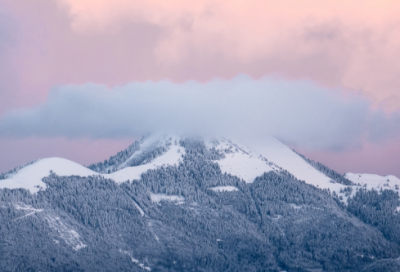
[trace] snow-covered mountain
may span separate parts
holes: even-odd
[[[210,159],[218,164],[222,171],[242,179],[247,183],[251,183],[258,177],[267,172],[278,172],[284,170],[300,180],[321,189],[328,189],[346,200],[348,196],[352,196],[361,188],[380,190],[380,188],[386,189],[399,190],[400,180],[394,176],[381,177],[377,175],[348,173],[342,177],[337,173],[333,176],[324,171],[314,163],[292,150],[276,139],[271,137],[265,139],[261,142],[251,142],[235,141],[222,137],[203,140],[206,147],[217,155]],[[41,180],[52,172],[60,176],[78,176],[85,177],[99,175],[105,178],[111,179],[118,183],[124,182],[128,180],[140,180],[141,175],[149,170],[168,165],[178,165],[185,153],[185,149],[181,142],[185,139],[178,135],[160,134],[155,134],[143,138],[115,156],[103,162],[91,165],[88,168],[66,159],[58,158],[49,158],[38,160],[9,174],[3,174],[4,179],[0,181],[0,188],[24,188],[34,193],[47,186]],[[342,179],[348,180],[345,184]],[[330,172],[335,172],[326,167]],[[348,187],[352,188],[350,193]]]
[[[206,139],[163,134],[146,137],[106,160],[86,167],[62,158],[50,158],[38,160],[0,175],[0,271],[280,271],[400,271],[400,201],[398,191],[399,180],[392,176],[384,177],[362,174],[340,174],[295,152],[274,138],[270,138],[258,143],[220,137]]]
[[[171,139],[166,142],[164,137],[155,139],[154,137],[148,137],[140,142],[140,148],[136,149],[133,154],[120,164],[116,166],[114,165],[107,167],[100,172],[96,172],[79,164],[63,158],[51,158],[41,159],[8,174],[3,174],[5,179],[0,180],[0,188],[10,188],[8,189],[21,188],[28,189],[31,193],[36,193],[42,188],[46,187],[42,180],[44,177],[49,176],[50,172],[53,172],[60,176],[79,176],[83,177],[94,176],[101,176],[105,178],[111,179],[118,183],[124,182],[128,180],[139,180],[141,174],[149,170],[165,165],[176,165],[181,159],[183,153],[184,155],[184,148],[180,147],[176,141]],[[163,146],[165,152],[157,156],[153,157],[151,161],[148,160],[139,165],[133,166],[127,166],[130,162],[144,154],[148,155],[148,152],[151,152]],[[102,172],[110,172],[109,169],[120,169],[109,174],[103,174]]]

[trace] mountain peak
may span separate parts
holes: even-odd
[[[346,201],[348,197],[354,195],[359,188],[376,189],[380,188],[398,190],[400,184],[400,180],[393,176],[382,177],[374,175],[358,174],[349,173],[343,176],[323,165],[308,159],[292,150],[277,139],[270,137],[266,138],[262,141],[254,141],[232,140],[225,137],[186,137],[181,134],[156,133],[144,137],[140,140],[135,142],[127,148],[106,160],[86,167],[62,158],[50,158],[39,160],[18,170],[12,175],[5,175],[0,182],[0,188],[24,188],[34,193],[47,186],[41,179],[49,175],[51,171],[61,176],[80,176],[84,177],[98,175],[113,180],[118,183],[130,180],[140,180],[142,174],[152,169],[164,166],[176,166],[183,161],[186,154],[185,146],[194,144],[210,153],[209,160],[217,164],[222,172],[238,177],[247,183],[251,183],[258,177],[265,173],[286,171],[298,179],[318,188],[335,192]],[[349,186],[352,192],[348,194]]]

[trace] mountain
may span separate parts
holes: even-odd
[[[0,175],[0,266],[0,271],[400,271],[400,237],[398,230],[400,226],[398,186],[399,180],[393,176],[383,177],[348,173],[344,176],[295,152],[274,138],[266,139],[260,143],[216,138],[207,139],[164,134],[147,136],[107,160],[86,167],[61,158],[42,159]]]

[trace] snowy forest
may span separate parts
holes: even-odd
[[[208,148],[201,140],[189,139],[179,143],[186,151],[178,165],[168,165],[152,169],[142,174],[140,180],[128,180],[120,184],[100,176],[59,176],[54,172],[42,180],[48,187],[34,194],[24,189],[0,189],[0,271],[350,271],[400,271],[398,259],[400,255],[400,218],[396,211],[400,204],[398,192],[386,190],[359,190],[344,203],[335,193],[315,187],[297,179],[287,171],[267,172],[248,183],[233,175],[225,173],[214,160],[223,156],[218,150]],[[94,164],[88,167],[99,173],[109,173],[117,170],[120,163],[124,162],[139,148],[136,142],[126,150],[101,163]],[[324,165],[309,160],[310,165],[326,173],[339,184],[350,185],[350,181]],[[167,150],[159,147],[128,162],[131,167],[151,160]]]

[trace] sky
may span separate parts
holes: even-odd
[[[312,159],[319,161],[342,173],[350,172],[400,175],[400,1],[351,0],[343,1],[306,0],[302,1],[246,0],[195,1],[179,0],[160,1],[104,0],[0,0],[0,173],[35,159],[53,156],[64,157],[86,165],[105,159],[124,148],[144,134],[158,130],[202,134],[261,138],[271,134]]]

